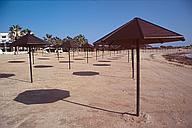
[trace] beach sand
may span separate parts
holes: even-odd
[[[125,51],[117,54],[105,52],[103,60],[100,51],[98,59],[102,62],[95,61],[95,53],[90,54],[88,65],[83,53],[75,53],[76,60],[72,59],[71,70],[68,69],[68,63],[65,63],[68,59],[67,53],[62,53],[60,59],[61,63],[59,63],[55,54],[35,54],[35,62],[33,72],[34,83],[30,84],[28,58],[28,54],[16,55],[0,55],[0,128],[129,128],[138,128],[142,127],[153,128],[173,127],[174,128],[188,128],[192,127],[192,67],[165,60],[166,59],[161,56],[169,51],[149,51],[145,52],[141,51],[141,113],[140,117],[133,116],[135,110],[136,80],[131,79],[131,61],[127,63],[127,53]],[[105,64],[103,65],[96,65],[98,64]],[[175,52],[174,50],[169,52]]]

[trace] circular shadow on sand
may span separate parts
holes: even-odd
[[[59,61],[59,63],[69,63],[69,61]],[[73,61],[70,61],[70,63],[73,63]]]
[[[53,89],[42,89],[38,90],[29,90],[21,93],[13,100],[27,105],[36,104],[40,104],[51,103],[56,102],[65,98],[70,97],[70,92],[65,90]]]
[[[48,58],[37,58],[40,60],[51,60]]]
[[[111,57],[113,58],[117,58],[118,59],[122,57],[118,56],[115,56],[117,57]]]
[[[99,72],[87,71],[80,71],[76,72],[73,72],[73,75],[82,76],[90,76],[99,75]]]
[[[64,57],[59,57],[60,58],[66,58]],[[55,57],[55,58],[59,58],[57,57]]]
[[[93,66],[111,66],[111,64],[93,64]]]
[[[14,60],[12,61],[8,61],[8,63],[25,63],[25,61],[18,60]]]
[[[54,66],[49,65],[37,65],[33,67],[36,68],[50,68]]]
[[[101,60],[99,61],[97,62],[110,62],[112,61],[103,60]]]
[[[0,73],[0,78],[8,78],[14,76],[15,76],[15,74],[7,73]]]
[[[106,59],[113,60],[117,60],[119,58],[108,58]]]
[[[89,58],[94,58],[92,57],[88,57]],[[84,57],[84,58],[88,58],[86,57]]]
[[[73,60],[84,60],[86,59],[80,58],[76,58]]]

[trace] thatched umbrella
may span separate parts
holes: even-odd
[[[95,51],[96,57],[95,55],[97,61],[98,54],[97,56],[98,49],[99,50],[100,50],[102,46],[100,45],[93,44],[95,49]]]
[[[128,55],[127,53],[128,57],[128,63],[129,61],[129,49],[131,49],[131,54],[132,68],[132,79],[134,79],[134,49],[137,47],[134,45],[130,45],[130,46],[125,43],[122,43],[120,46],[125,48],[128,49]],[[140,48],[147,47],[145,45],[147,44],[140,44]]]
[[[112,42],[106,42],[99,40],[94,43],[96,48],[98,48],[100,45],[100,47],[106,45],[108,45],[110,50],[113,50],[114,51],[114,55],[115,55],[115,51],[117,51],[123,49],[127,49],[128,51],[127,50],[128,59],[127,57],[128,61],[129,64],[129,49],[131,49],[131,53],[132,65],[132,79],[134,79],[134,47],[136,46],[132,45],[128,45],[124,43]],[[111,56],[111,53],[110,54]]]
[[[26,35],[22,37],[21,37],[12,43],[12,46],[27,47],[29,48],[29,53],[30,69],[30,73],[31,83],[33,82],[32,71],[31,55],[31,48],[34,47],[40,47],[47,44],[48,43],[43,40],[33,35],[29,34]],[[33,61],[34,59],[34,52],[33,54]]]
[[[80,46],[77,44],[78,43],[72,40],[66,40],[68,41],[64,41],[61,47],[66,48],[68,50],[69,62],[68,60],[69,65],[69,69],[71,69],[71,61],[70,52],[71,48],[74,48],[72,49],[77,48]]]
[[[102,60],[104,57],[104,51],[108,49],[109,49],[109,45],[107,44],[105,44],[101,42],[98,44],[94,43],[94,46],[96,50],[96,61],[97,59],[97,51],[102,51]]]
[[[58,61],[59,61],[59,56],[60,58],[59,52],[59,48],[63,45],[61,44],[56,44],[52,46],[56,49]]]
[[[87,62],[88,64],[88,54],[89,50],[95,48],[91,45],[92,44],[86,43],[82,45],[82,49],[83,47],[85,51],[86,49],[87,55],[86,54]]]
[[[137,79],[136,86],[137,84],[136,109],[136,115],[139,116],[140,108],[140,45],[145,44],[159,43],[170,42],[179,41],[183,41],[185,40],[183,36],[175,32],[169,30],[160,26],[154,24],[144,20],[140,18],[134,18],[134,19],[123,25],[105,36],[97,41],[95,42],[117,42],[120,44],[126,44],[130,46],[135,46],[137,58],[136,57],[137,63],[137,74],[136,81]]]

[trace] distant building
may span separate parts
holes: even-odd
[[[7,43],[5,42],[10,43],[9,33],[3,32],[5,33],[0,33],[0,43]]]
[[[10,50],[10,46],[9,48],[11,41],[11,39],[9,37],[9,33],[4,32],[0,32],[0,49],[5,52],[7,52],[7,50]]]

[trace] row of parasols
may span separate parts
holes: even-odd
[[[104,46],[108,46],[109,48],[113,48],[115,47],[121,49],[132,49],[130,50],[136,49],[136,88],[136,112],[135,116],[139,116],[140,112],[140,48],[145,46],[149,44],[160,43],[170,42],[181,41],[185,41],[184,36],[182,36],[182,35],[167,29],[160,26],[147,21],[137,17],[127,23],[121,26],[93,43],[96,50],[96,57],[97,55],[97,50],[101,48],[102,47],[104,52]],[[40,47],[47,44],[45,41],[35,36],[31,35],[28,34],[20,38],[14,42],[13,41],[13,46],[15,46],[28,47],[29,49],[30,72],[31,78],[31,82],[33,82],[32,75],[31,53],[31,48],[34,47]],[[65,48],[68,48],[69,54],[69,64],[70,62],[70,48],[74,48],[74,44],[71,42],[67,42]],[[87,50],[87,63],[88,61],[88,50],[89,48],[93,48],[93,46],[89,44],[85,44],[84,46]]]

